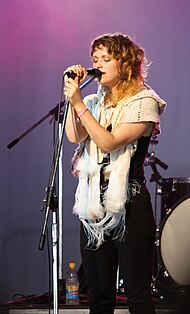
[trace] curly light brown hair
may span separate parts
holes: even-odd
[[[98,37],[92,42],[90,52],[92,56],[96,49],[101,49],[101,47],[106,47],[107,51],[113,58],[117,60],[119,65],[120,81],[117,87],[118,94],[114,96],[114,101],[117,101],[123,98],[126,94],[133,95],[141,89],[144,82],[144,80],[147,75],[147,60],[145,56],[145,52],[143,48],[138,45],[128,36],[118,33],[114,34],[105,34]]]

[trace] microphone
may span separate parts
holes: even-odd
[[[86,70],[89,76],[95,77],[97,78],[101,76],[102,74],[102,73],[99,69],[95,68],[90,68],[92,69],[88,69]],[[69,71],[65,72],[63,76],[67,75],[68,77],[73,79],[77,76],[76,73],[75,73],[72,71]]]

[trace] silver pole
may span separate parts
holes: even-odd
[[[62,168],[63,162],[63,148],[62,146],[60,153],[58,175],[59,176],[58,179],[58,236],[59,234],[58,241],[58,279],[63,279],[63,166]],[[59,137],[61,137],[61,123],[59,123]]]
[[[56,211],[53,211],[53,215],[52,232],[52,241],[53,247],[52,251],[53,257],[53,312],[54,314],[58,314],[58,288],[57,271],[57,245],[58,241],[57,230],[57,226]]]

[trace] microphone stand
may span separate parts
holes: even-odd
[[[55,185],[57,172],[61,154],[64,134],[69,105],[69,101],[67,100],[58,104],[45,116],[20,136],[8,144],[7,147],[9,149],[16,145],[18,142],[40,124],[52,114],[58,113],[58,109],[65,105],[65,109],[63,117],[62,126],[59,135],[59,142],[55,159],[54,167],[51,178],[49,181],[50,183],[47,189],[46,197],[44,201],[46,210],[45,213],[44,221],[40,238],[39,245],[39,250],[43,250],[45,242],[47,230],[48,220],[50,211],[51,209],[53,213],[52,224],[52,243],[53,273],[53,313],[58,314],[58,283],[57,276],[58,272],[57,263],[57,255],[58,257],[57,250],[58,239],[57,230],[57,219],[56,210],[58,206],[58,201],[55,195]],[[95,75],[88,79],[80,85],[80,89],[82,89],[86,86],[93,80],[95,79]]]
[[[31,127],[25,131],[25,132],[18,137],[16,138],[7,145],[7,148],[10,149],[15,146],[18,142],[28,134],[34,129],[38,126],[49,117],[52,115],[56,117],[57,117],[58,113],[59,106],[61,108],[62,108],[64,104],[64,100],[63,102],[59,103],[52,109],[43,117]]]
[[[58,167],[61,150],[62,147],[65,128],[67,115],[68,114],[69,102],[70,101],[66,100],[65,108],[61,130],[59,143],[56,156],[55,161],[53,172],[50,184],[47,190],[46,205],[46,211],[41,235],[39,245],[39,250],[43,250],[44,246],[47,228],[48,219],[50,210],[53,210],[53,217],[52,234],[53,256],[53,305],[54,305],[53,309],[53,313],[56,314],[58,313],[58,289],[57,272],[58,274],[57,265],[57,226],[55,208],[54,204],[57,203],[54,201],[55,183],[56,175]],[[92,81],[96,77],[91,77],[86,81],[82,84],[80,85],[80,89],[84,88],[84,87]]]
[[[60,133],[59,146],[58,144],[57,153],[55,159],[54,170],[53,168],[52,174],[52,178],[51,178],[49,187],[47,189],[47,196],[45,200],[46,206],[46,211],[44,223],[40,240],[39,247],[40,250],[43,250],[45,241],[47,225],[48,218],[50,209],[56,207],[52,205],[54,204],[54,202],[55,182],[58,166],[61,150],[63,142],[63,139],[65,130],[66,120],[69,106],[69,102],[66,98],[65,105],[65,109],[63,117],[62,126]],[[81,89],[91,82],[95,77],[92,77],[90,78],[82,84],[80,85],[80,89]]]

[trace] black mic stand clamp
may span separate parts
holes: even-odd
[[[153,172],[150,179],[150,182],[155,182],[161,185],[161,181],[162,177],[158,171],[156,165],[158,165],[162,168],[166,170],[168,167],[168,166],[155,156],[155,145],[159,144],[158,143],[157,137],[155,136],[150,140],[150,145],[151,143],[152,147],[151,153],[147,152],[144,164],[144,166],[151,166]]]
[[[52,212],[56,212],[58,208],[58,198],[55,194],[55,188],[50,186],[46,188],[46,195],[44,199],[43,200],[43,204],[41,210],[42,211],[44,211],[44,208],[48,208],[47,213],[49,213],[50,209]],[[39,250],[43,250],[44,248],[45,241],[46,235],[46,231],[47,225],[45,222],[44,228],[41,235],[39,245]],[[48,221],[48,217],[46,217],[47,219]]]

